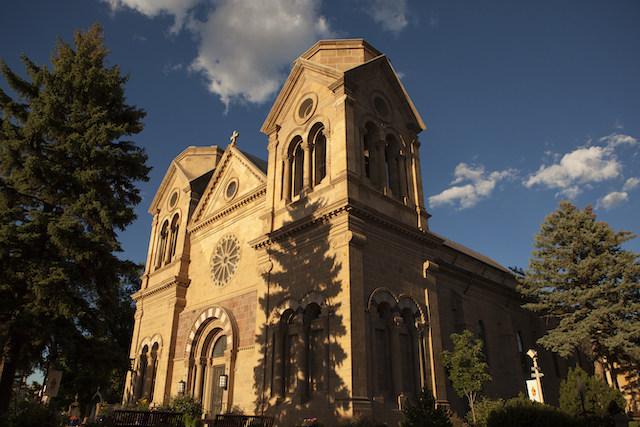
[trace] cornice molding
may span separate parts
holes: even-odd
[[[264,182],[258,190],[239,199],[236,203],[232,204],[217,212],[212,213],[212,214],[200,221],[187,227],[187,233],[190,234],[194,233],[214,222],[228,215],[246,205],[256,200],[266,196],[267,188]]]
[[[141,290],[130,296],[137,302],[145,299],[149,297],[157,294],[162,293],[174,288],[182,288],[185,290],[189,287],[190,280],[182,279],[178,277],[174,277],[167,279],[159,284],[147,289]]]

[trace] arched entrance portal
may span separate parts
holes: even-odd
[[[191,329],[185,350],[189,363],[187,390],[195,397],[201,399],[206,418],[211,418],[217,414],[225,412],[232,405],[233,391],[233,374],[237,347],[236,342],[237,328],[230,312],[222,307],[212,307],[203,311],[195,322]]]

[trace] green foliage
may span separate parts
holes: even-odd
[[[519,291],[530,300],[523,307],[541,313],[558,325],[537,341],[540,345],[565,357],[572,355],[578,348],[582,348],[598,360],[619,363],[637,363],[640,359],[640,265],[636,254],[629,250],[622,250],[621,244],[636,237],[627,231],[614,231],[608,224],[597,221],[590,205],[581,211],[568,201],[562,200],[555,212],[547,216],[535,237],[534,248],[525,277],[520,279]]]
[[[472,340],[473,335],[469,330],[465,330],[460,334],[452,333],[451,338],[454,344],[454,348],[453,352],[443,351],[443,363],[447,371],[453,387],[457,392],[460,397],[466,396],[468,400],[474,422],[476,422],[474,403],[485,382],[490,381],[492,378],[488,372],[488,368],[482,348],[483,344],[480,339]]]
[[[590,426],[601,426],[612,425],[613,421],[612,416],[618,413],[623,412],[626,405],[624,397],[620,391],[612,388],[600,377],[593,375],[588,375],[580,366],[573,369],[570,368],[566,379],[561,382],[560,389],[560,409],[565,413],[577,419],[582,419],[584,415],[581,398],[577,389],[577,377],[579,376],[585,388],[585,400],[584,404]]]
[[[62,418],[54,412],[40,404],[29,402],[20,402],[9,411],[0,417],[0,425],[4,427],[58,427],[62,425]]]
[[[486,427],[537,427],[541,426],[550,427],[577,427],[583,425],[578,422],[556,408],[552,406],[532,401],[521,394],[519,397],[507,400],[501,407],[495,409],[489,413],[486,422]]]
[[[474,406],[476,419],[475,423],[475,427],[486,427],[488,418],[491,412],[501,409],[505,403],[503,399],[491,399],[486,397],[482,397]],[[466,416],[467,423],[474,424],[473,419],[473,415],[470,411]]]
[[[436,402],[430,390],[425,387],[421,391],[420,396],[411,403],[407,404],[403,410],[405,419],[399,423],[399,427],[452,427],[453,425],[450,419],[448,411],[441,407],[436,407]]]
[[[195,427],[199,424],[203,410],[200,400],[186,393],[168,397],[162,404],[159,409],[159,410],[163,411],[178,412],[183,414],[183,419],[186,427]]]
[[[142,149],[124,138],[140,132],[145,112],[125,103],[124,88],[128,76],[122,76],[118,66],[106,67],[108,51],[103,44],[103,29],[96,23],[90,30],[75,32],[73,47],[59,40],[51,58],[51,67],[38,65],[23,55],[27,79],[23,79],[0,61],[0,67],[8,85],[17,95],[14,100],[0,88],[0,270],[3,274],[0,290],[0,349],[10,357],[11,363],[2,365],[0,380],[0,413],[6,412],[10,396],[10,383],[16,371],[29,371],[34,365],[42,364],[42,355],[47,352],[53,367],[73,368],[76,361],[102,355],[99,361],[101,369],[110,374],[124,367],[128,354],[110,348],[129,328],[128,307],[122,308],[122,282],[135,268],[131,263],[118,259],[117,252],[121,251],[116,232],[124,229],[136,218],[134,207],[141,199],[134,183],[148,180],[147,157]],[[125,310],[127,318],[119,319]],[[125,327],[119,330],[120,319]]]
[[[339,417],[337,422],[336,427],[380,427],[383,425],[376,421],[373,417],[359,413],[357,413],[353,416],[347,417]]]

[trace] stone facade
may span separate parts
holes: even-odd
[[[177,393],[180,384],[203,401],[207,415],[230,411],[277,416],[278,425],[300,424],[303,418],[315,416],[332,425],[336,417],[364,413],[394,425],[401,417],[401,406],[424,386],[432,390],[437,400],[464,414],[466,404],[451,390],[442,365],[442,350],[453,348],[448,335],[468,328],[484,340],[493,381],[485,386],[488,396],[512,397],[523,391],[530,364],[524,354],[545,329],[537,318],[520,309],[513,276],[501,265],[430,231],[424,203],[418,135],[426,127],[387,58],[362,40],[320,41],[297,60],[261,130],[268,136],[268,163],[240,151],[234,137],[228,147],[189,147],[173,161],[149,210],[154,219],[142,289],[132,296],[138,305],[130,357],[136,361],[126,386],[124,401],[133,402],[142,397],[157,402]],[[549,400],[556,399],[560,373],[567,363],[541,353],[540,365],[547,370],[544,383]]]

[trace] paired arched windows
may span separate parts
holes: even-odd
[[[177,239],[179,230],[179,214],[176,213],[172,219],[170,224],[168,220],[164,221],[160,231],[158,245],[157,249],[156,268],[159,268],[171,262],[176,252]]]
[[[284,160],[283,187],[283,192],[282,196],[287,200],[292,200],[300,194],[303,189],[310,191],[324,179],[327,173],[327,142],[323,123],[316,123],[311,129],[306,142],[301,136],[297,136],[292,139]]]
[[[154,394],[156,371],[157,373],[157,360],[159,353],[159,342],[154,342],[149,349],[149,344],[145,344],[142,348],[137,359],[137,368],[135,373],[133,393],[134,403],[141,399],[145,399],[149,402],[153,401]]]
[[[278,399],[290,398],[299,401],[304,401],[315,394],[326,392],[329,365],[328,360],[328,316],[323,314],[318,301],[310,302],[302,310],[302,305],[291,306],[279,315],[279,321],[274,326],[272,339],[273,345],[273,352],[271,356],[273,361],[272,386],[272,396]]]
[[[363,145],[363,156],[362,165],[363,175],[367,177],[372,185],[382,191],[386,191],[390,190],[391,195],[395,198],[402,201],[408,196],[407,162],[402,143],[395,135],[389,134],[383,137],[382,134],[372,122],[368,122],[365,126],[364,130]]]

